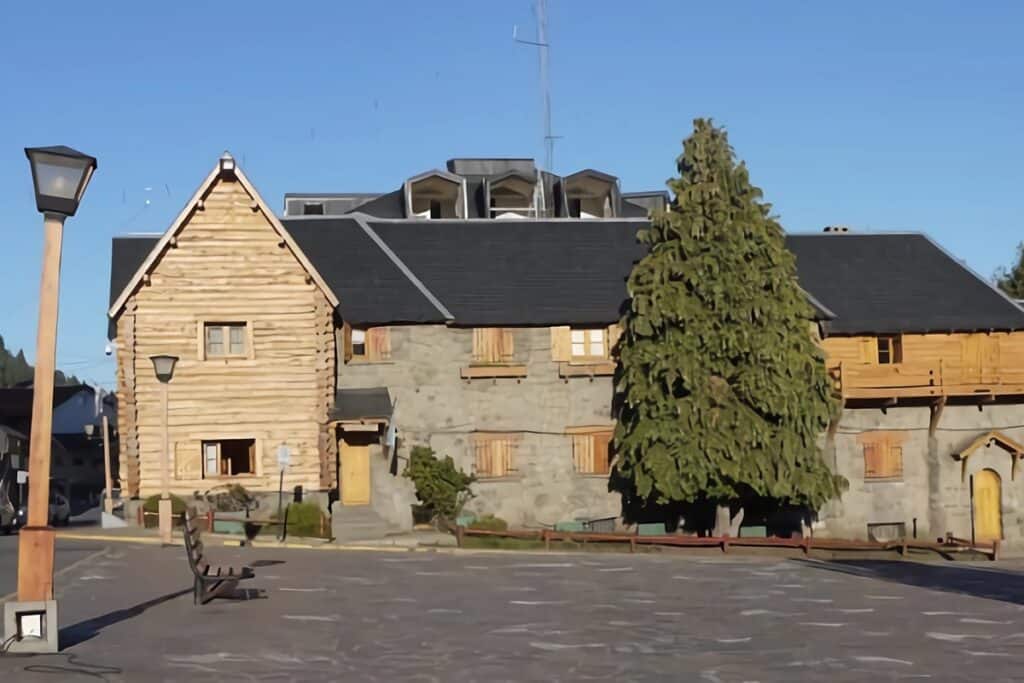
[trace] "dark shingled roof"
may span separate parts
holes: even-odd
[[[343,389],[336,392],[334,404],[329,416],[331,420],[391,419],[393,407],[387,387]]]
[[[1024,329],[1024,312],[1009,300],[922,234],[819,234],[787,235],[787,247],[796,254],[801,285],[837,316],[825,326],[829,334],[888,333]]]
[[[371,222],[372,227],[454,316],[454,324],[462,326],[604,324],[618,320],[626,297],[625,283],[635,260],[644,253],[635,237],[644,222],[611,220],[483,220],[479,221],[435,220],[426,222]]]
[[[445,315],[368,234],[359,221],[364,220],[408,270],[455,318],[449,323],[460,326],[604,325],[618,320],[627,295],[625,283],[634,262],[645,252],[634,236],[646,221],[608,220],[432,220],[384,221],[369,217],[287,217],[282,222],[338,298],[340,315],[352,324],[446,323]],[[787,235],[787,246],[795,253],[800,283],[829,334],[885,333],[1024,329],[1024,311],[921,234],[820,234]],[[158,238],[115,238],[111,278],[111,301],[115,300]]]
[[[345,320],[353,324],[368,325],[391,323],[421,323],[444,322],[444,317],[371,239],[356,219],[345,217],[307,219],[295,217],[282,219],[283,224],[338,298],[340,313]],[[425,222],[419,221],[413,224],[422,230]]]

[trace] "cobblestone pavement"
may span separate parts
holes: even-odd
[[[58,680],[491,681],[883,681],[908,679],[1009,681],[1024,679],[1024,564],[923,564],[894,561],[829,562],[721,556],[515,553],[451,554],[212,548],[208,552],[226,563],[254,563],[258,578],[250,586],[267,590],[267,599],[218,602],[193,608],[182,549],[119,545],[73,568],[59,579],[62,655],[0,658],[0,679],[16,681]]]

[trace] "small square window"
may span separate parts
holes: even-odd
[[[306,202],[303,207],[303,215],[324,215],[324,207],[323,203],[317,202]]]
[[[247,353],[247,324],[243,322],[233,323],[205,323],[204,333],[205,337],[205,354],[206,358],[227,357],[244,357]]]
[[[571,354],[574,359],[607,359],[608,355],[606,343],[606,333],[604,329],[572,329],[571,334]]]

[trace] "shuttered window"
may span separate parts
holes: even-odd
[[[611,430],[577,433],[572,434],[573,464],[576,472],[582,474],[609,474],[612,454],[611,446],[613,434]]]
[[[864,479],[900,479],[903,475],[902,446],[886,438],[880,438],[873,440],[863,442],[864,462]]]
[[[518,434],[498,433],[475,433],[471,441],[474,455],[474,468],[476,476],[482,478],[498,478],[508,476],[516,472],[516,453],[520,439]]]
[[[567,326],[551,327],[551,338],[552,360],[562,362],[585,363],[591,363],[611,360],[612,355],[621,333],[620,325],[614,324],[604,328],[571,328]]]
[[[345,331],[345,361],[386,361],[391,359],[390,327],[353,328],[346,326]]]
[[[514,334],[512,329],[504,328],[473,328],[472,362],[478,364],[487,364],[510,363],[514,361]]]

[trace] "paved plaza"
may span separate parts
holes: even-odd
[[[31,657],[0,656],[0,679],[13,681],[96,680],[127,681],[609,681],[642,680],[703,681],[882,681],[910,679],[1011,681],[1024,678],[1024,569],[1014,564],[929,564],[894,561],[833,562],[755,557],[671,554],[436,553],[209,548],[222,562],[255,565],[258,577],[248,587],[266,590],[266,599],[221,601],[194,608],[182,549],[110,543],[106,551],[80,562],[58,577],[63,654]]]

